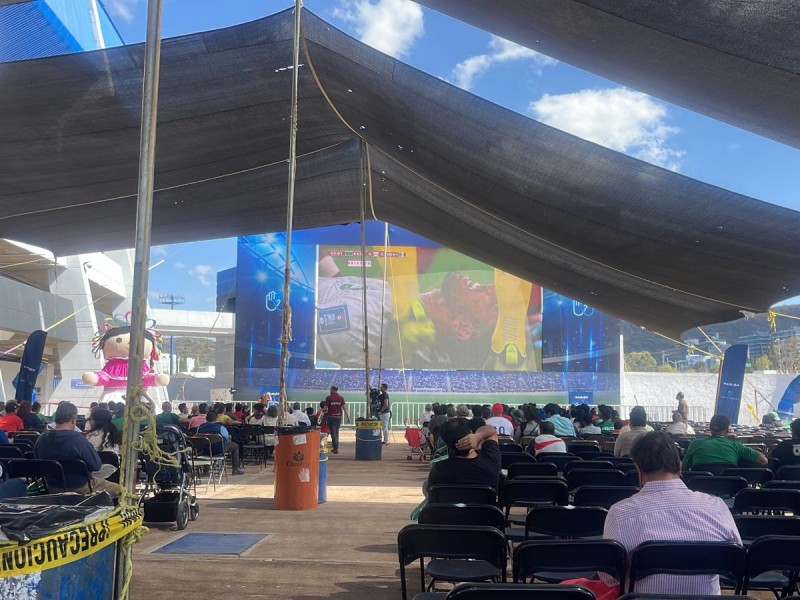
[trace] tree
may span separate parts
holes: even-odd
[[[767,354],[762,354],[753,361],[753,369],[757,371],[771,370],[773,367],[771,360]]]
[[[680,372],[676,368],[669,364],[663,364],[658,366],[655,370],[657,371],[655,372],[666,373],[675,373]]]
[[[655,359],[649,351],[642,351],[640,352],[632,352],[625,355],[625,371],[653,371],[656,369],[657,363]]]
[[[794,336],[786,339],[776,340],[770,345],[769,354],[769,358],[774,368],[783,373],[796,373],[800,368],[800,352],[798,352],[798,337]]]

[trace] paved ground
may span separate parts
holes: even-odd
[[[226,597],[304,600],[366,598],[371,600],[396,599],[400,597],[396,543],[397,532],[409,522],[409,513],[422,500],[421,485],[429,470],[426,463],[406,461],[407,446],[401,432],[395,432],[395,442],[383,448],[383,460],[372,462],[354,461],[354,432],[344,432],[340,455],[331,455],[328,464],[328,502],[311,511],[278,511],[273,508],[273,482],[272,463],[264,472],[249,466],[246,475],[229,478],[229,483],[200,498],[200,517],[183,532],[175,532],[174,525],[155,526],[134,549],[134,572],[130,598],[191,598],[197,600]],[[151,552],[187,533],[262,533],[265,538],[239,555],[164,555]],[[417,570],[409,572],[409,581],[418,582]],[[411,594],[418,589],[412,583]]]

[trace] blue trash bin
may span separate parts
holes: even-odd
[[[360,421],[356,421],[356,451],[355,456],[356,460],[370,461],[381,460],[382,450],[382,423],[378,420],[364,420]]]
[[[327,471],[328,453],[325,447],[321,447],[319,461],[319,474],[318,497],[318,505],[327,502]]]

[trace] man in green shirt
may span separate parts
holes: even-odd
[[[683,459],[683,464],[686,469],[690,469],[699,464],[728,464],[732,467],[736,467],[742,462],[749,462],[764,466],[768,462],[766,456],[757,451],[747,447],[740,443],[728,438],[730,419],[724,415],[717,414],[712,417],[710,423],[711,437],[696,439],[690,443]]]
[[[172,412],[172,407],[170,402],[164,402],[162,405],[162,413],[156,416],[156,423],[159,425],[176,425],[179,423],[184,423],[188,424],[188,418],[183,418]]]

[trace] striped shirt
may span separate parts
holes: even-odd
[[[729,510],[722,499],[702,493],[690,491],[680,479],[674,479],[648,482],[637,494],[612,506],[605,521],[604,538],[618,540],[628,551],[629,560],[634,549],[641,543],[652,540],[673,541],[722,541],[742,543],[737,528]],[[718,575],[689,576],[669,575],[652,575],[636,582],[634,592],[641,593],[707,595],[720,595]],[[608,575],[600,574],[601,580],[612,586],[616,581]]]

